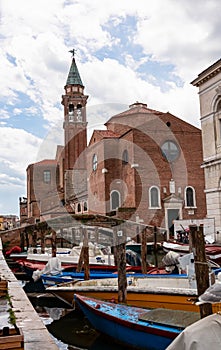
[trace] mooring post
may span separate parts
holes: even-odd
[[[154,226],[154,233],[153,231],[154,235],[154,248],[153,246],[154,250],[155,266],[158,267],[158,262],[157,249],[158,251],[157,244],[157,228],[158,227]]]
[[[190,233],[192,241],[192,248],[194,256],[194,261],[196,278],[197,286],[198,296],[202,295],[209,286],[210,285],[209,280],[209,267],[207,261],[205,250],[205,244],[203,230],[203,225],[200,225],[200,228],[195,225],[191,225],[189,226],[190,230]],[[212,314],[212,306],[210,303],[200,304],[200,312],[201,318],[203,318],[207,316]]]
[[[29,234],[25,229],[25,234],[26,248],[28,252],[29,244]]]
[[[115,266],[118,266],[118,263],[117,258],[118,260],[117,253],[117,230],[114,226],[113,228],[112,235],[113,247],[112,245],[113,249],[114,261]]]
[[[81,228],[79,228],[81,234],[82,246],[78,261],[77,268],[76,267],[76,272],[81,272],[83,266],[84,258],[84,234],[82,226]]]
[[[35,229],[32,234],[32,245],[34,248],[33,249],[33,253],[37,253],[37,232]]]
[[[145,228],[142,232],[142,237],[141,254],[141,261],[142,273],[145,274],[147,273],[147,229],[145,226]]]
[[[20,231],[20,246],[22,253],[24,250],[24,231]]]
[[[87,228],[83,228],[83,252],[84,270],[84,278],[85,280],[89,280],[90,278],[89,259],[89,254],[88,237],[88,233]]]
[[[52,229],[51,232],[52,233],[51,240],[52,253],[52,257],[56,257],[56,231]]]
[[[43,228],[41,228],[40,231],[41,248],[41,253],[44,254],[45,252],[45,229]]]
[[[126,288],[127,288],[126,267],[126,238],[124,232],[124,230],[119,228],[119,229],[114,232],[116,232],[117,246],[117,256],[118,276],[118,302],[122,303],[126,303],[127,299],[127,292]]]

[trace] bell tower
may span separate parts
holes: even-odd
[[[61,102],[64,107],[64,121],[63,125],[64,131],[64,143],[63,165],[65,202],[70,204],[73,209],[79,202],[84,201],[87,196],[87,181],[86,160],[87,138],[87,130],[86,107],[88,96],[84,94],[84,88],[75,60],[75,51],[74,49],[70,51],[72,54],[72,61],[65,87],[65,93],[62,97],[62,101]]]
[[[84,94],[84,87],[76,64],[74,55],[76,54],[74,49],[70,51],[72,54],[72,61],[68,76],[65,87],[65,93],[62,97],[62,103],[64,107],[64,125],[63,123],[64,133],[65,150],[64,161],[64,171],[68,170],[72,170],[73,168],[84,169],[86,159],[84,153],[81,153],[86,150],[87,144],[87,130],[86,111],[86,107],[88,96]]]

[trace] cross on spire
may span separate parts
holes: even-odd
[[[71,53],[72,53],[72,57],[74,57],[76,50],[77,49],[73,49],[68,51]]]

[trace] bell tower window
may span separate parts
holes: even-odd
[[[77,121],[82,121],[82,105],[81,104],[77,104]]]
[[[71,102],[71,104],[69,104],[69,121],[74,121],[74,106]]]

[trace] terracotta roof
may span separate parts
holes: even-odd
[[[110,130],[94,130],[94,134],[95,133],[102,137],[103,138],[117,138],[121,135],[117,133]]]
[[[36,166],[36,164],[39,165],[54,165],[52,164],[56,165],[57,163],[58,162],[54,159],[47,159],[34,163]]]
[[[130,107],[129,109],[110,118],[105,124],[105,125],[113,119],[120,117],[122,117],[135,114],[150,114],[161,115],[165,113],[152,109],[148,108],[147,109],[147,105],[143,103],[141,103],[137,102],[129,106]]]

